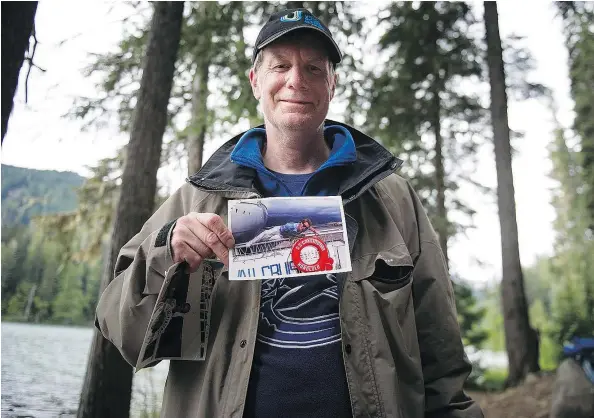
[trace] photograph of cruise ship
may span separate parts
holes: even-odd
[[[238,200],[229,202],[229,226],[234,236],[236,244],[230,255],[230,279],[262,279],[276,276],[285,277],[312,273],[346,271],[350,271],[350,261],[341,197],[293,197]]]

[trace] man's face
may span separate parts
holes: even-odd
[[[306,230],[310,227],[309,223],[305,222],[301,222],[298,226],[298,232],[302,232]]]
[[[323,123],[328,112],[329,104],[333,97],[336,84],[336,77],[331,71],[331,65],[326,52],[322,47],[316,46],[320,44],[319,39],[309,33],[288,41],[282,39],[266,47],[259,53],[263,55],[261,64],[255,73],[253,68],[250,72],[250,80],[254,95],[261,105],[265,120],[281,131],[307,130],[318,129]]]

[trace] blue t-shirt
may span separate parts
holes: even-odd
[[[282,225],[281,225],[279,230],[280,234],[283,238],[287,238],[296,237],[300,235],[300,233],[298,230],[299,223],[297,223],[291,222],[293,223],[289,223]]]
[[[262,284],[259,324],[244,414],[245,418],[283,417],[340,418],[352,416],[350,399],[343,360],[339,311],[339,299],[336,278],[333,274],[316,276],[296,277],[265,280]],[[290,175],[267,171],[258,166],[258,180],[270,197],[280,194],[287,196],[302,196],[310,179],[314,174]],[[351,137],[341,142],[334,141],[342,146],[355,148]],[[333,149],[334,154],[346,151]],[[338,160],[340,165],[344,158]]]
[[[245,409],[244,417],[253,418],[281,416],[286,417],[340,418],[352,416],[342,354],[337,285],[335,275],[321,275],[264,280],[262,288],[259,326]],[[290,175],[274,173],[297,197],[311,175]]]

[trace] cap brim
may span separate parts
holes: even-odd
[[[318,32],[323,35],[326,40],[330,41],[331,45],[333,46],[333,50],[331,52],[331,57],[332,62],[337,63],[341,62],[342,58],[342,54],[338,46],[332,37],[322,30],[314,26],[313,25],[302,25],[294,26],[283,31],[278,33],[266,40],[256,47],[256,51],[259,52],[263,48],[281,37],[293,31],[301,29],[307,29],[314,30]],[[254,58],[258,54],[254,54]]]

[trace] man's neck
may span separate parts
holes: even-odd
[[[266,126],[266,144],[263,154],[263,161],[265,166],[270,170],[285,174],[302,174],[311,173],[318,169],[328,158],[330,154],[330,150],[324,138],[323,126],[316,131],[308,132],[300,131],[280,132],[273,127]]]

